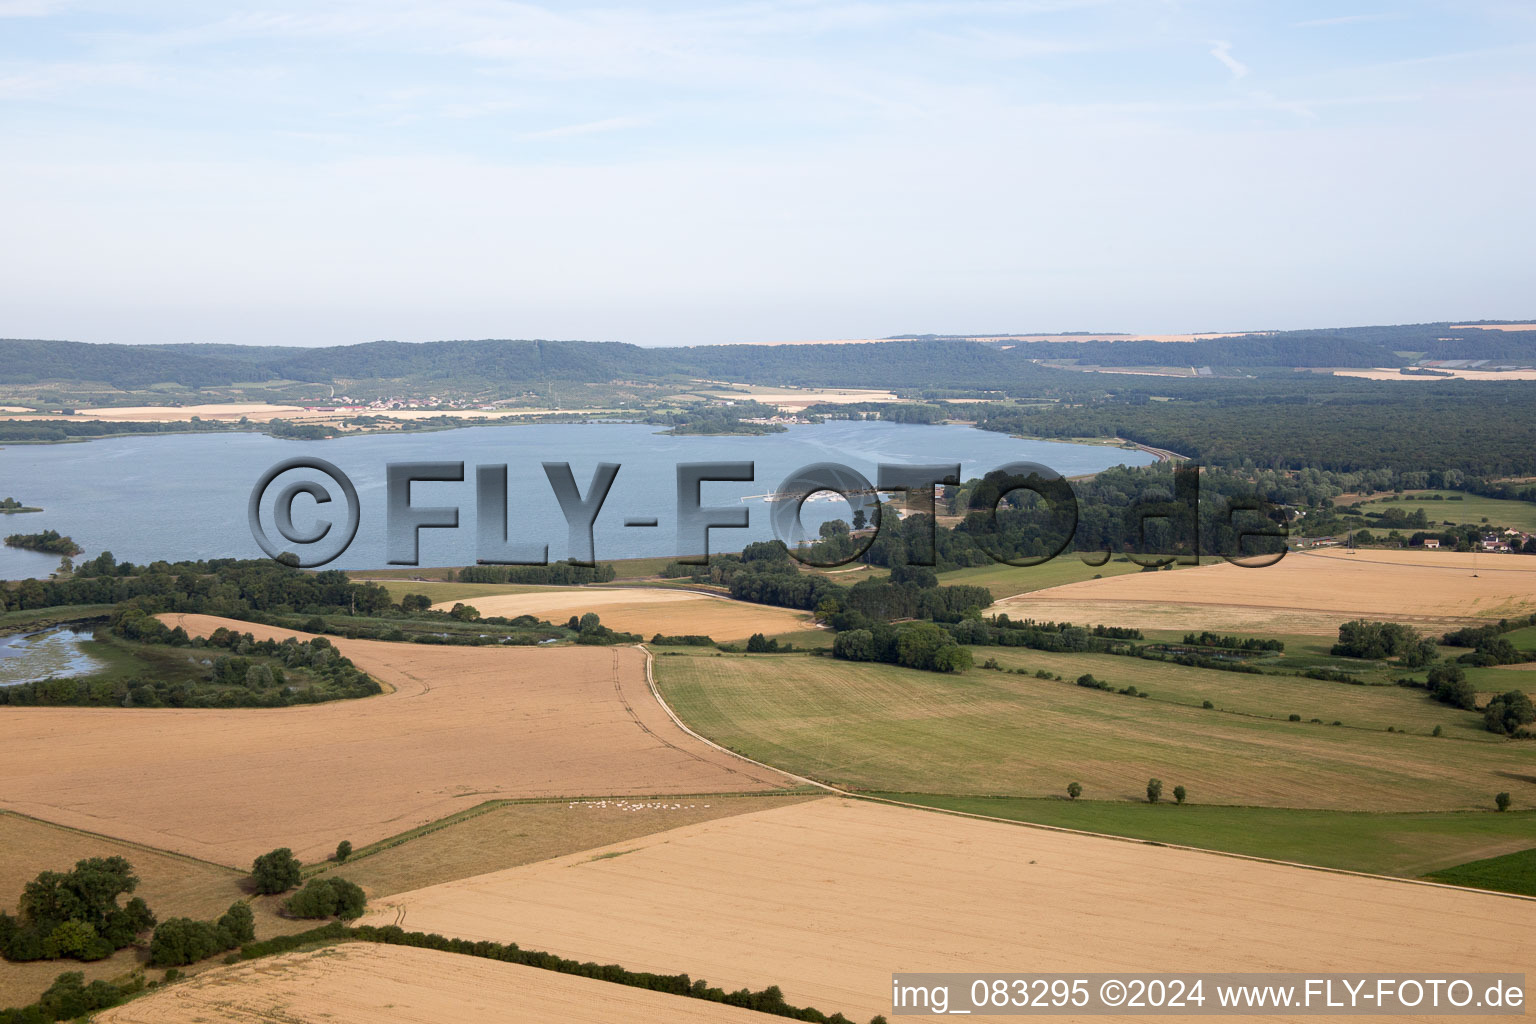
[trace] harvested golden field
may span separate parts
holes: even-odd
[[[1345,620],[1361,617],[1398,621],[1431,630],[1536,610],[1536,558],[1513,555],[1337,549],[1290,553],[1275,566],[1250,569],[1224,563],[1165,572],[1139,573],[1069,584],[1002,600],[987,610],[1017,616],[1162,629],[1227,629],[1263,633],[1331,634]]]
[[[212,970],[94,1017],[99,1024],[256,1024],[325,1021],[331,1024],[419,1024],[423,1022],[516,1021],[520,1024],[560,1024],[621,1021],[627,1024],[718,1023],[752,1024],[765,1018],[752,1011],[518,965],[418,948],[349,943],[309,952],[287,954]]]
[[[690,591],[672,589],[572,587],[535,593],[518,593],[477,597],[470,602],[484,616],[514,617],[526,614],[557,623],[593,611],[609,628],[639,634],[648,639],[655,633],[708,635],[717,640],[740,640],[760,632],[771,636],[810,626],[807,616],[791,609],[741,602]],[[448,611],[454,602],[446,601],[432,607]]]
[[[1526,971],[1536,959],[1536,915],[1530,903],[1502,897],[1338,874],[831,798],[697,825],[617,846],[407,893],[386,901],[367,920],[466,938],[491,939],[641,970],[689,973],[728,988],[779,984],[790,1002],[863,1018],[890,1011],[891,971],[1384,971],[1408,969]]]
[[[724,795],[641,799],[624,797],[503,804],[479,810],[396,845],[374,852],[364,849],[332,872],[362,885],[373,898],[600,847],[704,821],[773,808],[820,797],[812,795],[777,795],[739,796]]]
[[[651,795],[787,789],[790,781],[702,744],[677,728],[648,691],[643,652],[633,648],[468,648],[336,639],[336,646],[362,668],[396,689],[381,697],[283,709],[122,709],[6,707],[0,717],[6,740],[0,747],[0,804],[24,814],[241,867],[258,854],[285,844],[307,861],[330,853],[341,838],[362,845],[420,826],[489,799],[593,795]],[[272,638],[304,634],[207,616],[166,616],[198,635],[223,626]]]
[[[160,917],[187,916],[202,919],[216,918],[246,895],[240,886],[245,873],[204,862],[38,821],[10,813],[0,813],[0,909],[13,910],[25,884],[44,871],[67,871],[80,859],[117,856],[128,858],[141,882],[134,895],[141,896]],[[35,1000],[64,969],[83,970],[88,980],[110,979],[141,964],[136,950],[124,950],[104,960],[86,964],[49,962],[13,963],[0,960],[0,1007],[25,1005]],[[262,937],[304,929],[308,923],[280,918],[276,913],[278,898],[255,899],[251,905],[256,914],[256,925]]]

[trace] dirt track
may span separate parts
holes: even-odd
[[[608,848],[405,893],[384,901],[367,920],[468,938],[505,939],[568,956],[646,970],[685,971],[729,988],[780,984],[790,1002],[840,1010],[857,1019],[889,1012],[891,971],[1527,971],[1536,960],[1536,904],[1474,893],[1326,873],[1159,847],[1064,834],[835,798],[676,829]]]
[[[0,747],[0,804],[42,819],[241,867],[274,846],[290,845],[303,860],[316,859],[345,837],[360,846],[496,798],[762,791],[792,785],[783,777],[707,747],[678,729],[652,698],[645,682],[643,652],[630,648],[529,649],[443,647],[337,639],[336,646],[359,666],[397,689],[381,697],[283,709],[140,709],[4,708],[0,715],[5,741]],[[223,625],[263,637],[303,634],[205,616],[167,616],[199,635]]]

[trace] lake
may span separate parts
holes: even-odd
[[[77,631],[67,628],[57,628],[33,633],[0,636],[0,687],[52,677],[62,678],[89,674],[101,668],[100,664],[80,649],[80,643],[93,639],[92,631]]]
[[[748,508],[749,528],[711,531],[711,551],[730,551],[773,536],[766,501],[749,497],[773,491],[790,472],[817,461],[843,464],[874,480],[878,463],[960,463],[965,479],[1011,462],[1036,461],[1068,477],[1155,460],[1144,452],[1113,447],[1027,440],[958,425],[925,426],[834,420],[765,436],[667,436],[651,425],[607,423],[486,426],[425,433],[354,436],[318,442],[282,440],[257,434],[184,434],[115,438],[72,444],[11,446],[0,450],[0,492],[45,509],[44,513],[5,517],[7,532],[59,531],[73,537],[89,557],[104,550],[132,561],[263,556],[248,527],[247,503],[253,487],[266,469],[293,456],[319,457],[338,466],[355,484],[362,513],[356,540],[327,568],[385,568],[385,465],[397,462],[448,461],[465,463],[465,481],[413,484],[412,505],[459,506],[460,528],[420,531],[420,565],[462,565],[475,563],[475,465],[506,464],[511,495],[509,537],[548,544],[551,560],[567,557],[567,526],[540,463],[568,461],[583,495],[598,462],[617,462],[621,468],[596,523],[595,550],[599,560],[675,555],[676,463],[710,461],[753,461],[755,481],[704,483],[703,504]],[[58,567],[58,557],[0,547],[0,578],[44,577]],[[845,501],[806,503],[803,519],[810,531],[827,519],[850,517]],[[306,530],[340,503],[320,507],[302,495],[293,505],[295,527]],[[658,519],[657,529],[625,527],[625,517]]]

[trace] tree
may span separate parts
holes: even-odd
[[[290,848],[279,848],[256,858],[253,864],[252,879],[256,892],[267,895],[280,893],[299,885],[301,864],[293,855]]]
[[[351,842],[347,840],[343,840],[338,844],[335,854],[335,860],[338,862],[344,862],[349,858],[353,851],[353,846]]]
[[[1160,801],[1163,789],[1163,784],[1160,779],[1152,778],[1147,783],[1146,791],[1148,802],[1154,804]]]
[[[1485,709],[1485,726],[1490,731],[1502,734],[1513,735],[1523,726],[1536,720],[1536,710],[1527,694],[1519,690],[1512,690],[1493,698]]]
[[[19,919],[0,912],[0,954],[11,960],[70,958],[97,961],[134,942],[137,935],[155,924],[155,917],[140,897],[119,908],[117,898],[139,884],[131,866],[123,857],[81,859],[70,872],[43,872],[25,886],[18,904]]]
[[[866,629],[838,632],[834,640],[833,651],[835,657],[857,661],[876,661],[876,653],[873,633]]]
[[[854,510],[852,516],[852,530],[864,530],[868,523],[868,518],[864,509],[861,507]]]
[[[897,640],[897,662],[904,666],[923,669],[933,669],[935,656],[939,650],[947,646],[956,646],[949,633],[937,625],[927,622],[910,623],[900,629]]]
[[[1433,697],[1442,702],[1466,710],[1474,710],[1476,706],[1476,689],[1468,680],[1462,668],[1454,663],[1442,663],[1433,667],[1428,674],[1427,684]]]
[[[255,939],[254,914],[250,906],[243,902],[235,902],[217,922],[217,926],[223,938],[227,939],[228,947],[251,941]]]
[[[176,966],[194,963],[222,951],[217,928],[213,923],[184,917],[166,919],[155,929],[150,946],[150,963],[154,966]]]
[[[770,644],[763,633],[755,633],[748,640],[746,647],[747,653],[767,653],[777,648],[777,643]]]
[[[819,536],[824,539],[848,535],[850,531],[848,523],[840,519],[836,519],[823,523],[819,528]]]
[[[1187,791],[1183,785],[1176,785],[1173,790],[1173,795],[1177,804],[1182,805],[1185,801],[1187,795]]]
[[[44,942],[44,954],[47,959],[71,958],[89,961],[103,959],[114,951],[102,941],[92,925],[78,920],[68,920],[57,925]]]
[[[1497,809],[1501,813],[1507,811],[1511,804],[1511,795],[1507,792],[1496,793],[1495,802]]]
[[[197,920],[183,917],[168,919],[156,928],[150,943],[150,963],[154,966],[180,966],[193,963],[254,940],[254,915],[250,907],[242,902],[236,902],[215,922]]]
[[[1082,787],[1080,783],[1074,781],[1070,783],[1067,788],[1069,799],[1075,800],[1082,794]]]
[[[345,919],[352,919],[361,916],[366,906],[366,896],[360,887],[344,878],[311,879],[302,889],[287,900],[284,905],[285,911],[295,917],[316,919],[335,916]]]
[[[408,614],[423,612],[429,609],[433,603],[430,597],[420,594],[407,594],[402,596],[399,603],[402,611]]]

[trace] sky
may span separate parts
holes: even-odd
[[[311,345],[490,337],[613,340],[652,345],[1060,330],[1211,331],[1536,316],[1536,131],[1536,4],[1525,0],[1019,0],[719,0],[713,3],[519,3],[494,0],[137,0],[133,3],[0,0],[0,337],[141,343],[214,342]]]

